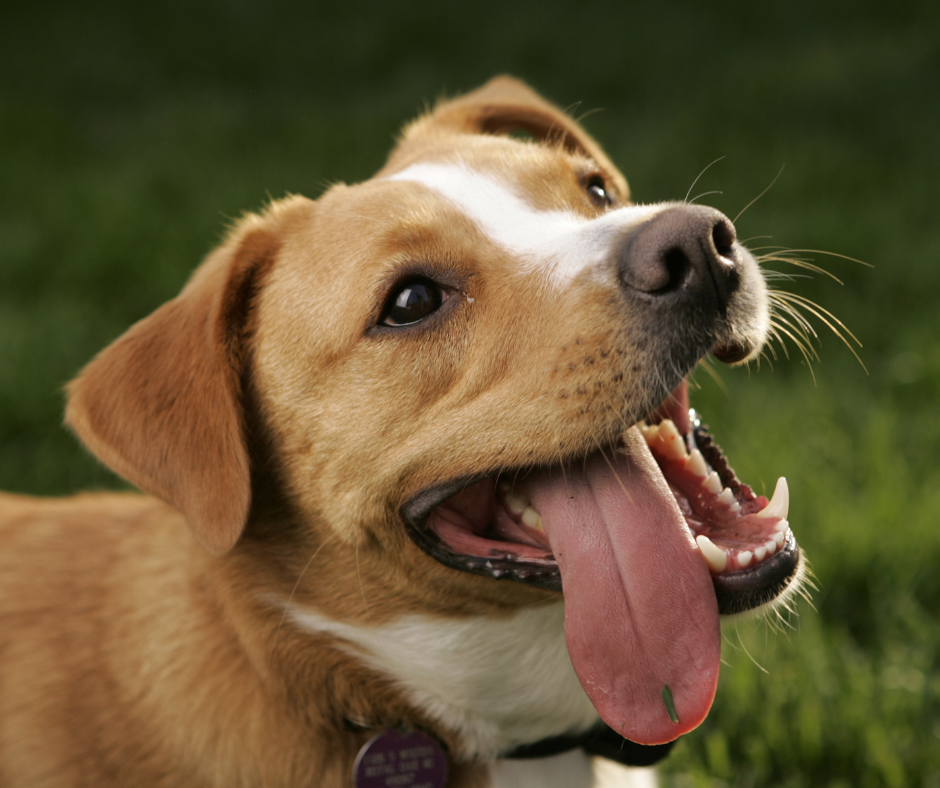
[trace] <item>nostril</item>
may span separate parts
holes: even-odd
[[[734,228],[728,221],[719,221],[712,227],[712,239],[715,249],[720,256],[728,258],[732,257],[733,253],[733,246],[735,242],[735,233]]]
[[[692,267],[692,263],[687,254],[681,247],[673,247],[665,251],[662,260],[667,273],[667,283],[656,291],[662,293],[678,289],[687,278]]]

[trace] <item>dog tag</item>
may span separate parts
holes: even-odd
[[[447,759],[440,744],[430,736],[420,731],[402,732],[390,729],[375,736],[360,749],[353,768],[353,780],[355,788],[444,788],[448,773]]]

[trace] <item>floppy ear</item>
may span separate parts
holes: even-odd
[[[66,422],[101,461],[138,487],[169,502],[185,515],[198,541],[215,554],[231,550],[243,531],[251,502],[250,467],[244,432],[241,383],[252,302],[261,278],[273,262],[279,247],[276,237],[258,217],[249,217],[221,248],[214,252],[197,270],[181,294],[139,322],[98,355],[68,387]]]
[[[559,144],[571,151],[585,154],[593,159],[613,179],[622,199],[629,200],[629,190],[626,180],[608,158],[593,138],[571,117],[544,99],[522,82],[507,76],[498,76],[478,89],[458,98],[439,104],[430,115],[416,121],[405,132],[406,139],[436,125],[448,126],[467,133],[504,134],[519,130],[529,133],[537,139]]]

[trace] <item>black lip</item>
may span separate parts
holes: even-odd
[[[400,513],[405,522],[413,527],[423,526],[432,510],[437,506],[462,490],[499,472],[494,470],[492,472],[463,477],[429,487],[423,490],[407,501],[401,506]]]
[[[419,493],[403,505],[400,510],[409,536],[416,545],[434,559],[450,568],[499,580],[509,580],[544,589],[561,592],[561,575],[557,565],[546,565],[530,563],[510,552],[501,552],[485,557],[455,553],[440,541],[426,526],[429,514],[438,505],[467,487],[496,474],[497,470],[489,473],[466,477],[431,487]]]
[[[801,551],[791,531],[782,548],[771,557],[751,568],[735,572],[712,577],[718,603],[720,615],[733,615],[751,610],[777,598],[780,594],[791,582],[797,573],[801,559]]]
[[[455,553],[448,548],[426,529],[410,523],[407,530],[413,541],[426,553],[439,562],[451,568],[470,573],[489,577],[496,580],[509,580],[544,589],[561,592],[561,575],[557,565],[540,565],[527,562],[510,552],[496,553],[490,557],[481,557]]]

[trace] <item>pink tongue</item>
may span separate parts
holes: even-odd
[[[626,450],[606,459],[598,453],[581,466],[528,478],[521,487],[542,516],[547,535],[561,571],[565,603],[566,639],[571,661],[585,691],[606,723],[630,740],[647,745],[670,741],[698,726],[711,708],[719,673],[720,637],[717,603],[709,573],[670,490],[638,431],[634,428],[624,435]],[[672,722],[661,692],[669,686],[679,723]]]

